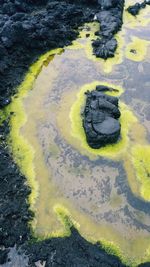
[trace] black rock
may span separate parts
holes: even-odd
[[[109,40],[105,39],[97,39],[97,40],[93,42],[93,46],[94,48],[93,47],[94,55],[95,53],[96,57],[99,57],[105,59],[112,57],[114,57],[114,54],[117,48],[117,43],[116,39],[113,38]]]
[[[135,3],[135,4],[128,7],[127,10],[128,12],[134,16],[138,15],[141,9],[143,9],[147,6],[145,5],[150,5],[150,0],[145,0],[141,3]]]
[[[96,90],[90,92],[86,92],[87,97],[86,102],[86,103],[83,115],[83,125],[85,132],[87,141],[89,145],[93,148],[97,149],[108,144],[114,143],[119,139],[121,126],[118,120],[121,114],[120,113],[118,106],[118,98],[104,94],[105,91],[112,91],[113,89],[114,88],[109,88],[106,86],[102,86],[100,85],[96,87]]]
[[[85,3],[85,6],[81,5],[79,0],[77,5],[75,0],[62,1],[40,0],[0,0],[0,95],[2,98],[11,99],[11,95],[13,94],[20,83],[24,78],[24,76],[30,65],[37,60],[40,55],[52,49],[68,45],[77,37],[78,33],[76,29],[84,23],[92,20],[97,9],[97,6],[90,5],[90,9],[86,4],[92,2],[89,0],[80,0]],[[8,102],[0,99],[0,107],[5,106]],[[96,3],[97,1],[92,0]]]
[[[92,124],[93,128],[98,134],[107,135],[112,135],[116,133],[117,132],[121,133],[120,132],[120,126],[119,122],[115,119],[110,117],[106,118],[105,118],[103,122],[95,123]]]
[[[96,19],[100,24],[100,31],[96,32],[96,36],[100,36],[97,40],[93,42],[93,51],[96,56],[105,59],[112,57],[113,57],[117,48],[117,41],[113,36],[119,31],[121,27],[123,22],[122,18],[124,5],[124,0],[99,0],[99,2],[101,10],[96,15]]]

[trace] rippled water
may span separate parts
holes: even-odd
[[[91,42],[93,32],[97,27],[97,23],[83,27],[80,38],[70,47],[66,48],[62,53],[51,56],[44,62],[43,66],[34,83],[32,88],[23,99],[21,108],[27,114],[24,124],[19,130],[19,134],[33,148],[32,167],[39,186],[38,196],[35,206],[36,219],[34,229],[36,235],[43,236],[60,234],[65,232],[63,223],[58,218],[58,210],[63,210],[73,221],[83,236],[93,241],[102,240],[112,242],[118,246],[127,259],[141,262],[149,257],[150,243],[150,199],[149,195],[150,183],[149,179],[150,148],[149,144],[150,136],[150,82],[149,78],[150,60],[150,31],[148,21],[143,19],[149,16],[146,8],[136,20],[125,13],[123,30],[118,34],[119,46],[116,57],[105,62],[101,59],[97,59],[92,55]],[[123,122],[128,129],[127,141],[122,138],[121,148],[118,144],[108,148],[108,153],[93,150],[85,146],[82,134],[76,135],[73,130],[73,122],[77,133],[81,126],[75,124],[77,114],[71,113],[74,104],[80,102],[78,95],[86,85],[88,89],[94,89],[94,81],[101,83],[106,82],[121,89],[120,101],[125,104]],[[146,181],[143,186],[142,175],[146,175]],[[21,115],[19,110],[14,112],[16,117]],[[12,127],[16,126],[12,118]],[[127,124],[130,117],[130,125]]]

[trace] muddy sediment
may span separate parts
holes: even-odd
[[[100,5],[93,1],[78,1],[78,5],[73,1],[37,1],[36,6],[34,1],[4,1],[0,0],[0,4],[2,8],[0,11],[1,32],[0,51],[0,104],[2,108],[10,102],[10,98],[15,92],[16,87],[22,80],[30,64],[36,60],[41,54],[55,47],[63,47],[71,42],[78,34],[76,30],[78,26],[87,21],[91,21]],[[125,266],[118,257],[110,255],[98,244],[94,245],[88,242],[73,228],[71,228],[71,236],[63,238],[53,238],[42,241],[34,240],[29,224],[34,217],[34,213],[30,211],[30,207],[26,200],[30,196],[31,190],[26,183],[26,178],[21,174],[8,149],[7,142],[7,135],[9,132],[8,122],[5,122],[0,128],[0,167],[1,171],[0,184],[0,203],[1,201],[0,212],[2,215],[0,218],[0,242],[1,246],[0,253],[0,264],[4,264],[8,259],[9,248],[12,247],[22,248],[27,255],[27,259],[23,260],[24,252],[22,258],[21,266],[35,266],[35,262],[41,263],[45,266],[75,267],[84,266],[82,267],[116,266],[120,267]],[[133,193],[126,189],[126,196],[130,199],[131,205],[140,207],[142,208],[145,202],[134,198]],[[128,187],[122,183],[121,185],[124,191],[124,186]],[[20,34],[25,37],[20,39]],[[148,262],[145,266],[149,266]]]

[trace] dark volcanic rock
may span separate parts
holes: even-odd
[[[108,57],[113,57],[117,48],[117,42],[115,38],[113,37],[120,29],[122,25],[122,19],[124,3],[124,0],[99,0],[100,7],[101,11],[96,14],[96,20],[100,22],[100,31],[96,34],[100,37],[95,41],[93,43],[93,48],[94,54],[98,57],[105,59],[110,58]]]
[[[77,29],[83,23],[92,20],[96,11],[95,6],[90,5],[90,8],[85,4],[89,1],[80,1],[85,3],[83,7],[78,0],[78,4],[73,1],[56,1],[46,0],[44,1],[40,0],[36,1],[26,0],[0,0],[0,98],[0,107],[4,106],[8,103],[11,96],[15,91],[16,85],[17,87],[22,80],[24,75],[28,68],[38,57],[40,55],[51,49],[64,46],[70,44],[72,40],[76,38],[78,34]],[[7,98],[8,102],[4,100]]]
[[[108,91],[109,89],[108,87],[104,86],[98,86],[97,85],[96,90],[90,92],[86,92],[87,100],[86,98],[86,103],[83,115],[83,125],[85,132],[87,141],[89,145],[93,148],[97,149],[108,144],[109,144],[113,143],[117,141],[120,135],[120,124],[118,120],[120,116],[120,112],[118,106],[118,98],[107,95],[102,92],[103,91]]]
[[[23,79],[30,65],[43,53],[53,48],[62,47],[71,43],[72,40],[76,38],[78,34],[77,29],[81,24],[92,20],[97,9],[95,0],[84,0],[78,1],[74,0],[62,1],[40,0],[0,0],[0,109],[10,102],[10,98],[15,92],[15,88]],[[69,238],[60,238],[48,239],[42,242],[31,242],[33,238],[29,223],[33,218],[33,214],[30,210],[29,204],[27,200],[31,192],[26,182],[26,178],[21,174],[9,151],[6,139],[9,132],[8,124],[4,123],[0,128],[0,229],[0,264],[2,264],[8,259],[7,255],[10,247],[16,246],[23,249],[29,256],[29,266],[35,266],[35,262],[39,260],[46,261],[46,266],[58,266],[62,267],[85,266],[95,267],[104,266],[117,266],[122,267],[124,266],[118,258],[108,254],[98,245],[91,244],[84,239],[73,229]],[[5,266],[10,265],[7,262]],[[20,265],[23,266],[23,261]],[[90,8],[86,5],[89,4]]]
[[[78,33],[75,29],[83,23],[92,20],[97,10],[110,10],[110,1],[99,1],[99,7],[96,0],[68,0],[64,1],[40,0],[0,0],[0,109],[10,102],[10,97],[16,92],[15,89],[23,79],[29,67],[40,55],[48,50],[70,44],[71,41],[76,38]],[[29,266],[35,266],[36,261],[46,262],[45,267],[77,267],[81,266],[88,267],[115,267],[121,267],[125,266],[117,257],[110,255],[98,244],[92,244],[88,242],[74,229],[72,229],[71,236],[64,238],[53,238],[42,241],[34,240],[29,224],[34,215],[30,210],[29,204],[27,200],[31,192],[31,190],[27,184],[26,179],[20,172],[11,155],[6,140],[9,129],[6,121],[0,128],[0,265],[4,263],[8,258],[9,247],[21,247],[29,257]],[[118,99],[103,94],[106,101],[116,106],[118,105]],[[103,121],[104,116],[103,112],[98,116],[93,114],[94,121]],[[103,36],[108,36],[109,31],[107,26],[107,30],[103,30]],[[118,1],[112,1],[112,6],[117,7]],[[3,266],[14,266],[10,261]],[[106,87],[100,86],[100,91],[106,91]],[[92,103],[92,107],[96,108],[96,103]],[[19,266],[24,266],[22,260]],[[135,203],[139,207],[139,200]],[[119,114],[113,109],[114,114]],[[135,204],[134,196],[132,196],[134,202]],[[16,261],[15,266],[18,266]]]
[[[150,5],[150,0],[145,0],[141,3],[136,3],[133,5],[128,7],[127,10],[128,12],[134,16],[138,15],[141,9],[143,9],[147,6],[145,5]]]
[[[97,39],[97,40],[93,42],[93,48],[94,54],[97,56],[95,57],[100,57],[104,59],[107,59],[109,57],[113,57],[117,47],[117,43],[116,39],[112,37],[112,39],[108,40],[107,38]]]

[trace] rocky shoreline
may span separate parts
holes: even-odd
[[[78,35],[77,28],[85,22],[91,21],[99,8],[99,5],[96,0],[83,0],[77,1],[73,0],[63,1],[56,1],[40,0],[36,1],[28,0],[0,0],[0,97],[0,107],[3,108],[11,102],[11,97],[16,91],[17,86],[21,83],[29,67],[40,55],[53,48],[62,47],[71,43]],[[71,233],[70,237],[62,238],[54,238],[43,241],[34,240],[31,230],[28,223],[33,219],[34,215],[30,210],[29,204],[26,201],[31,191],[26,184],[26,178],[22,175],[9,152],[6,139],[9,132],[9,122],[7,121],[0,126],[0,168],[1,172],[0,181],[0,256],[0,265],[8,266],[12,266],[8,254],[11,248],[15,247],[22,250],[21,255],[27,254],[27,261],[22,260],[21,266],[34,266],[37,261],[46,262],[43,266],[78,267],[105,267],[121,267],[125,266],[118,257],[107,254],[100,244],[92,244],[83,239],[75,229],[71,229]],[[139,266],[150,266],[149,262]],[[111,16],[110,10],[107,16]],[[116,29],[112,34],[116,33]]]

